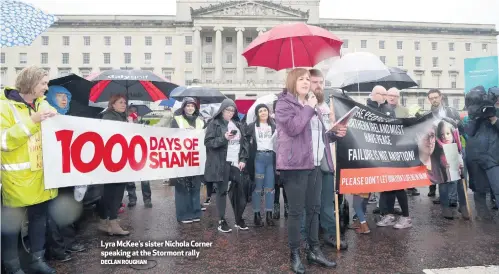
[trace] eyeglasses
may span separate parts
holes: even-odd
[[[224,112],[230,113],[234,113],[236,111],[233,109],[224,109]]]
[[[440,98],[440,96],[435,96],[437,97],[428,97],[429,101],[434,101]]]

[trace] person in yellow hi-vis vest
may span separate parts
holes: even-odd
[[[58,193],[57,189],[45,190],[43,171],[41,132],[41,122],[56,115],[57,111],[45,100],[44,94],[48,88],[48,75],[45,70],[34,66],[30,66],[22,70],[16,78],[15,88],[5,88],[0,94],[0,129],[2,204],[2,241],[3,249],[2,260],[8,273],[22,273],[18,252],[18,239],[24,215],[28,215],[28,234],[30,241],[31,262],[29,268],[33,273],[57,273],[44,260],[44,251],[48,202],[56,197]]]
[[[199,222],[201,217],[201,211],[200,191],[202,176],[188,176],[190,177],[176,178],[171,180],[175,182],[175,194],[176,216],[178,221],[185,224],[195,222]],[[192,129],[202,130],[204,127],[204,123],[199,114],[199,108],[196,102],[193,98],[187,97],[183,99],[180,115],[176,115],[172,121],[171,128]]]

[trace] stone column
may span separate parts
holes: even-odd
[[[265,68],[263,67],[259,67],[257,68],[258,82],[262,83],[266,83],[265,78]],[[260,28],[257,28],[258,34],[259,35],[263,34],[266,30],[266,29],[262,27],[258,27]]]
[[[201,67],[202,61],[201,63],[202,57],[201,59],[202,53],[202,47],[200,31],[202,30],[202,28],[198,26],[197,26],[193,28],[194,33],[193,40],[193,44],[194,48],[193,53],[193,79],[197,79],[200,83],[201,81]]]
[[[245,59],[242,54],[244,49],[243,33],[246,29],[243,27],[239,27],[234,29],[237,33],[237,50],[236,48],[237,56],[237,80],[240,84],[244,82],[244,73]]]
[[[223,59],[222,42],[222,35],[223,27],[215,27],[214,30],[216,32],[215,47],[215,82],[220,83],[222,82],[222,64]]]

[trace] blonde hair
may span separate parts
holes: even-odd
[[[296,68],[294,69],[288,73],[286,80],[286,90],[295,96],[299,95],[298,94],[296,89],[296,85],[298,78],[304,75],[306,75],[310,78],[310,74],[309,70],[302,68]]]
[[[34,89],[45,76],[48,76],[48,72],[44,69],[36,66],[30,66],[23,69],[19,74],[16,79],[15,86],[20,94],[28,94],[32,93]]]

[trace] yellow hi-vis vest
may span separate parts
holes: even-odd
[[[190,126],[188,122],[182,115],[179,115],[174,117],[179,127],[179,128],[183,129],[190,128]],[[203,129],[204,125],[204,123],[200,118],[196,118],[196,122],[195,129]]]
[[[52,199],[56,197],[58,193],[57,189],[45,190],[42,160],[36,161],[41,152],[41,125],[33,123],[30,113],[30,109],[23,103],[10,100],[5,97],[4,91],[0,92],[0,144],[1,160],[0,164],[2,189],[2,195],[3,205],[7,207],[23,207],[38,204]],[[44,98],[38,98],[34,103],[36,110],[50,109],[55,111]],[[37,161],[38,165],[34,167],[32,163],[36,163]]]

